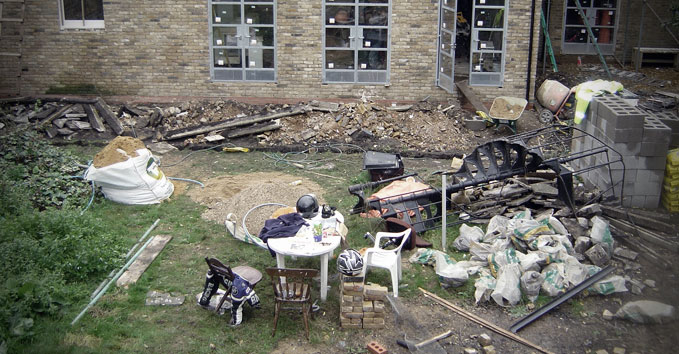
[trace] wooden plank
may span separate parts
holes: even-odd
[[[130,266],[120,277],[115,283],[119,287],[134,284],[160,253],[172,238],[170,235],[155,235],[153,239],[137,258]]]
[[[96,109],[89,104],[83,104],[83,107],[87,115],[92,128],[98,132],[104,132],[105,130],[105,126],[104,128],[103,122]]]
[[[608,217],[607,219],[611,225],[618,229],[633,235],[638,235],[642,239],[646,241],[662,247],[673,252],[679,252],[679,243],[672,241],[668,240],[665,238],[641,227],[636,226],[626,221],[618,220]]]
[[[666,233],[671,234],[675,233],[674,226],[661,221],[657,218],[652,218],[642,215],[637,214],[632,211],[622,209],[604,205],[600,205],[603,212],[606,215],[616,219],[628,220],[639,226]]]
[[[268,114],[248,116],[246,117],[234,118],[221,122],[214,123],[196,127],[189,127],[168,132],[163,138],[163,140],[171,140],[189,137],[214,131],[222,130],[263,122],[273,120],[279,118],[300,114],[307,112],[307,107],[299,106],[289,110]]]
[[[120,121],[111,110],[110,108],[102,98],[98,97],[96,100],[95,106],[108,125],[110,126],[116,135],[121,135],[124,130]]]
[[[278,129],[282,126],[276,122],[267,122],[269,123],[258,124],[235,130],[228,132],[227,138],[234,138],[249,135],[255,134]]]
[[[634,47],[634,50],[637,51],[644,53],[669,53],[667,54],[679,53],[679,48],[674,48],[652,47]]]
[[[476,111],[481,111],[487,114],[490,113],[488,109],[473,92],[468,85],[468,80],[463,80],[465,81],[460,81],[456,82],[456,85],[461,92],[465,97],[472,105]]]
[[[39,122],[37,126],[40,128],[42,128],[46,126],[50,123],[55,119],[60,117],[66,112],[72,108],[73,106],[72,104],[68,104],[63,107],[54,113],[53,113],[43,120]]]

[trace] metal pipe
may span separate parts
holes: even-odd
[[[631,0],[627,0],[626,5],[626,9],[625,14],[626,12],[625,27],[624,45],[623,48],[623,57],[622,61],[623,65],[623,69],[625,68],[626,60],[626,55],[628,47],[628,42],[629,24],[630,14]]]
[[[640,19],[639,32],[637,44],[637,49],[640,50],[643,32],[643,25],[645,13],[645,5],[644,7],[642,3],[641,15]],[[638,71],[641,67],[640,58],[641,60],[641,54],[642,53],[638,52],[634,59],[635,71]]]
[[[525,92],[526,97],[526,101],[530,102],[531,85],[532,67],[533,45],[534,36],[535,18],[535,12],[536,0],[531,0],[531,9],[529,42],[527,70],[527,79],[526,94]],[[506,31],[505,34],[506,37]]]
[[[445,172],[442,176],[441,208],[442,212],[442,249],[445,253],[447,242],[446,243],[447,229],[446,210],[447,198],[446,194],[447,178]]]
[[[125,270],[127,270],[132,263],[137,259],[142,252],[150,243],[154,238],[152,237],[147,240],[147,241],[136,253],[133,257],[128,260],[128,261],[116,274],[96,296],[88,304],[76,317],[71,323],[72,326],[79,321],[82,317],[101,297],[107,291],[111,284],[117,280],[121,276]]]
[[[157,225],[161,219],[157,219],[146,231],[137,242],[128,252],[125,256],[125,260],[126,259],[134,252],[134,250],[146,237]]]

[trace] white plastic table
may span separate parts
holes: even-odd
[[[340,235],[324,237],[321,242],[315,242],[311,237],[291,237],[268,239],[269,248],[276,253],[277,268],[285,268],[285,256],[310,257],[320,256],[321,270],[321,276],[320,295],[321,301],[325,301],[327,297],[328,269],[328,263],[329,257],[333,252],[333,250],[339,246],[341,239]]]

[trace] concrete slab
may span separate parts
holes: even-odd
[[[121,276],[115,284],[119,287],[135,283],[172,238],[170,235],[156,235],[146,248],[142,252],[139,256]]]

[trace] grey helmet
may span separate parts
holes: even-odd
[[[296,204],[296,208],[297,212],[301,214],[303,218],[308,219],[312,218],[318,214],[319,204],[317,198],[312,194],[306,194],[299,198]]]

